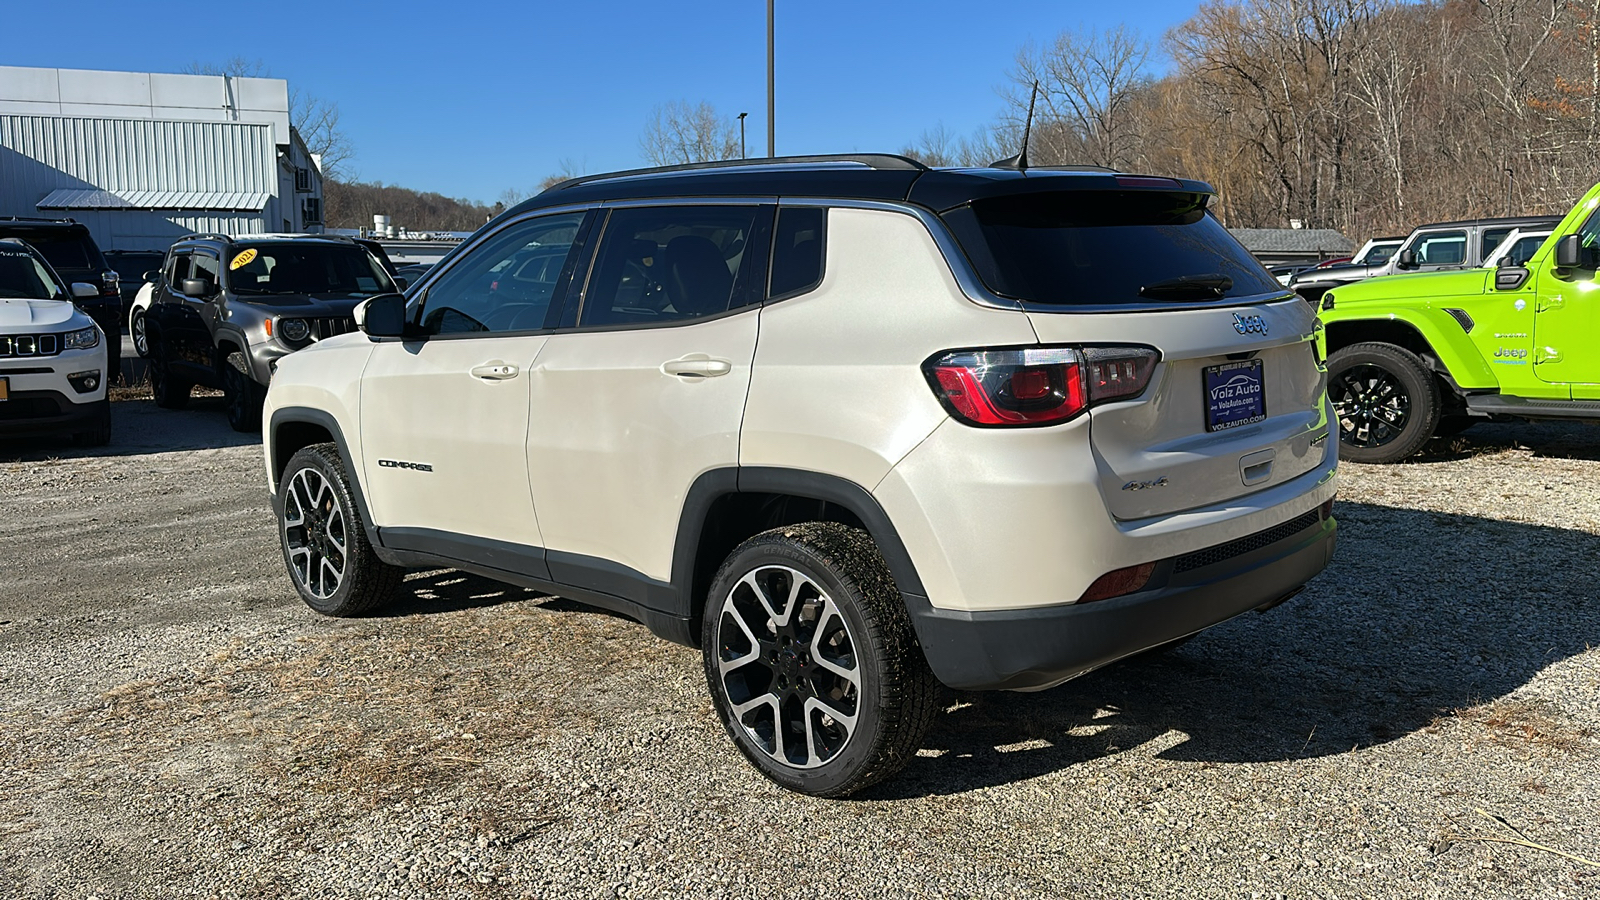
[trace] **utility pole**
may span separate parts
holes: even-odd
[[[774,0],[767,0],[767,97],[768,102],[767,131],[767,157],[772,158],[776,157],[775,146],[775,51],[774,28]]]
[[[1513,206],[1513,190],[1514,170],[1508,167],[1504,169],[1507,178],[1507,193],[1506,208],[1508,216],[1512,216],[1517,215]]]
[[[737,117],[739,121],[740,137],[741,159],[747,159],[745,133],[746,135],[746,125],[745,120],[748,114],[747,112],[740,112]]]

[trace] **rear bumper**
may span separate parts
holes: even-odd
[[[1017,610],[969,611],[934,608],[921,596],[904,595],[926,658],[936,676],[949,687],[966,690],[1046,688],[1133,654],[1203,630],[1249,610],[1269,605],[1290,595],[1325,568],[1335,551],[1337,524],[1331,516],[1286,536],[1274,529],[1158,564],[1148,590],[1099,602]]]

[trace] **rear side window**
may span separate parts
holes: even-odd
[[[802,208],[787,207],[780,209],[774,233],[769,297],[778,298],[810,290],[820,283],[823,272],[824,247],[823,238],[826,210],[821,208]]]
[[[988,288],[997,295],[1032,303],[1064,307],[1151,303],[1156,300],[1202,300],[1280,293],[1285,289],[1205,210],[1206,195],[1179,191],[1133,190],[1081,190],[1012,195],[975,201],[942,215]]]
[[[681,206],[622,209],[612,211],[606,224],[578,323],[580,327],[628,325],[646,326],[714,315],[728,310],[735,294],[743,295],[749,288],[740,280],[751,254],[751,240],[761,209],[755,206]]]

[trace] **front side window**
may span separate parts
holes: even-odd
[[[1206,209],[1207,195],[1181,191],[1135,190],[1064,190],[1011,195],[977,200],[942,215],[988,289],[1002,297],[1051,306],[1147,305],[1153,300],[1210,300],[1282,293],[1283,288]]]
[[[205,254],[196,253],[192,258],[192,272],[188,277],[206,280],[213,288],[220,282],[220,267],[218,259]]]
[[[1467,237],[1464,231],[1428,233],[1420,237],[1415,246],[1416,257],[1419,265],[1462,265],[1466,257],[1466,245]]]
[[[231,290],[240,295],[298,295],[364,297],[397,290],[384,267],[364,248],[356,244],[282,241],[256,244],[236,244],[230,248],[229,273]]]
[[[755,206],[680,206],[624,209],[611,211],[584,299],[578,326],[633,325],[645,326],[714,315],[728,310],[736,291],[746,290],[740,277],[750,253],[752,235],[762,209]]]
[[[1359,264],[1374,266],[1382,265],[1388,261],[1399,247],[1398,243],[1375,245],[1362,260],[1355,261]]]
[[[466,253],[428,287],[422,299],[421,324],[428,333],[433,335],[540,330],[544,325],[561,276],[574,248],[585,214],[580,212],[533,218],[513,224]]]
[[[51,275],[48,269],[32,254],[22,249],[0,245],[0,299],[56,299],[62,292],[62,288]]]
[[[1481,252],[1480,259],[1486,259],[1503,240],[1515,229],[1510,227],[1484,229],[1481,240]]]
[[[1508,250],[1504,258],[1506,265],[1523,267],[1544,242],[1548,236],[1527,236],[1519,238],[1510,250]]]

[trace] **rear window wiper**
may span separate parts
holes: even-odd
[[[1181,276],[1142,286],[1139,290],[1140,295],[1153,298],[1220,298],[1233,287],[1233,278],[1219,273]]]

